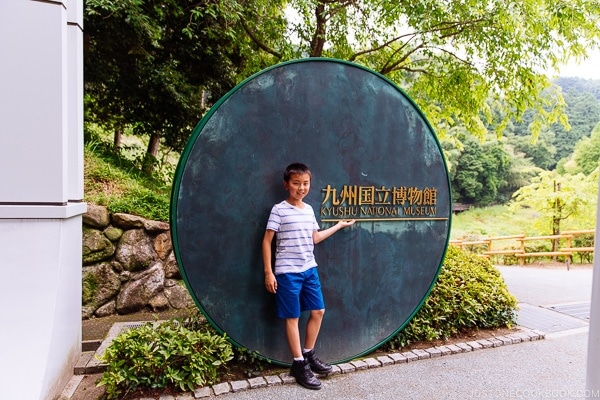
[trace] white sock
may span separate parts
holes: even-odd
[[[314,349],[308,349],[304,348],[303,350],[303,354],[307,353],[313,350]]]
[[[296,358],[295,356],[294,361],[304,361],[304,358],[302,357]]]

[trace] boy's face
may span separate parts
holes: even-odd
[[[310,189],[311,176],[307,173],[302,174],[292,174],[287,182],[284,181],[284,185],[285,189],[289,191],[290,198],[296,200],[301,201],[308,193]]]

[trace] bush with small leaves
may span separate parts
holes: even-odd
[[[450,246],[448,250],[436,283],[422,307],[406,327],[397,335],[390,340],[388,346],[393,349],[402,347],[416,341],[445,339],[457,334],[471,329],[509,327],[516,324],[516,312],[517,302],[514,296],[510,294],[498,269],[493,266],[488,259],[462,251],[458,247]]]
[[[105,385],[108,399],[114,398],[125,392],[132,391],[140,387],[151,388],[160,388],[175,387],[181,390],[192,390],[197,386],[205,386],[218,382],[218,373],[233,357],[232,345],[222,336],[216,335],[208,331],[190,330],[177,321],[173,321],[149,323],[139,328],[130,329],[114,339],[103,355],[103,361],[109,365],[98,382],[98,386]]]

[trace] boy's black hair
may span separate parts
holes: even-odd
[[[310,176],[312,176],[310,171],[308,167],[304,164],[300,163],[292,163],[285,169],[284,174],[284,181],[288,183],[290,179],[293,174],[307,174]]]

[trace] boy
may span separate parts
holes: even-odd
[[[331,372],[332,367],[318,359],[315,355],[314,349],[325,309],[313,251],[314,245],[324,240],[342,228],[352,225],[355,221],[341,221],[327,229],[320,231],[312,207],[302,201],[310,190],[311,174],[306,164],[295,163],[288,166],[284,173],[284,187],[289,193],[287,199],[273,206],[268,222],[262,244],[263,259],[266,289],[270,292],[276,294],[277,313],[279,318],[284,318],[287,338],[293,359],[290,375],[296,378],[297,382],[307,388],[317,390],[321,388],[321,383],[313,373],[324,374]],[[307,323],[304,350],[301,346],[298,322],[301,311],[310,310],[310,315]],[[276,233],[275,271],[273,273],[271,255],[271,243]]]

